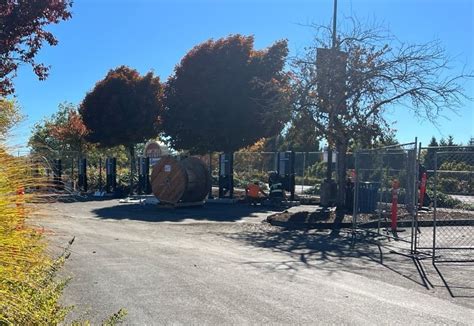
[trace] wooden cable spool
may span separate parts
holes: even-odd
[[[180,202],[186,203],[203,201],[207,196],[211,183],[209,172],[204,162],[195,157],[189,157],[183,160],[179,161],[170,156],[164,156],[154,166],[151,175],[151,184],[153,193],[161,202],[171,204],[176,204]]]

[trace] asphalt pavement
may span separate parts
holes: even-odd
[[[119,204],[117,200],[102,201],[59,203],[43,206],[47,214],[37,222],[50,231],[52,253],[59,253],[68,240],[75,237],[70,258],[66,262],[62,275],[72,277],[62,299],[64,304],[76,306],[67,321],[88,319],[96,324],[122,307],[129,311],[124,323],[128,325],[193,324],[221,325],[226,324],[344,324],[364,325],[405,324],[433,324],[474,325],[474,269],[472,265],[443,265],[444,282],[428,260],[417,262],[402,255],[404,245],[365,237],[355,242],[344,232],[335,239],[325,231],[311,231],[285,230],[262,222],[271,212],[264,208],[235,205],[209,205],[203,208],[165,209],[134,204]],[[452,287],[454,298],[447,291],[446,284]]]

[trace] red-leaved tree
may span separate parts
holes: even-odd
[[[253,144],[261,138],[274,136],[280,132],[290,116],[289,105],[290,92],[288,82],[288,75],[283,71],[288,50],[286,41],[278,41],[266,49],[258,50],[254,49],[254,40],[253,36],[232,35],[228,37],[216,40],[209,40],[196,46],[188,52],[176,67],[174,73],[169,79],[165,89],[165,110],[162,116],[164,131],[170,138],[171,145],[176,149],[183,149],[198,153],[217,151],[231,152]]]
[[[48,76],[49,67],[35,61],[35,57],[45,42],[52,46],[56,45],[58,42],[52,33],[45,30],[45,26],[52,24],[56,24],[71,17],[70,8],[72,4],[72,0],[2,0],[0,3],[0,96],[5,96],[14,92],[12,80],[16,75],[17,70],[20,64],[28,64],[32,66],[35,73],[41,81]]]
[[[89,132],[87,138],[90,142],[99,144],[99,146],[106,148],[123,145],[129,150],[131,162],[131,180],[133,180],[134,160],[134,148],[136,144],[157,136],[159,132],[159,117],[163,110],[162,103],[163,88],[158,77],[151,72],[142,76],[135,70],[125,66],[121,66],[113,70],[110,70],[104,79],[98,82],[92,91],[85,96],[79,111]]]
[[[50,131],[52,136],[61,141],[70,145],[71,146],[71,150],[79,152],[79,157],[81,157],[85,147],[86,143],[86,138],[88,131],[82,120],[82,118],[77,111],[73,110],[69,110],[67,120],[64,124],[52,125],[50,127]]]

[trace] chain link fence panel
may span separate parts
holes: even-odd
[[[277,166],[278,152],[234,152],[234,184],[236,188],[243,188],[249,183],[253,181],[258,181],[264,183],[268,183],[268,176],[270,171],[277,171]],[[299,195],[319,195],[321,182],[325,178],[326,164],[323,160],[323,152],[295,152],[295,160],[294,164],[295,172],[295,192]],[[218,154],[212,155],[212,166],[213,184],[217,185],[218,169]],[[206,163],[210,160],[206,158]]]
[[[234,170],[234,188],[245,188],[250,182],[257,181],[264,183],[268,183],[268,173],[271,171],[276,171],[277,167],[277,162],[278,152],[235,152],[233,164]]]
[[[433,260],[437,262],[448,261],[465,261],[474,262],[474,165],[474,149],[466,147],[462,150],[436,152],[434,156],[435,166],[434,176],[433,203],[434,220],[433,231]]]
[[[431,256],[434,262],[455,262],[474,261],[474,150],[474,146],[437,146],[420,149],[420,190],[425,185],[426,191],[419,199],[420,207],[418,211],[417,222],[420,226],[417,230],[417,236],[415,246],[418,253]]]
[[[355,231],[361,228],[376,228],[378,233],[391,237],[393,236],[400,240],[404,240],[411,243],[414,236],[413,229],[415,221],[416,208],[417,148],[417,143],[403,144],[372,149],[364,149],[354,152],[354,163],[355,173],[353,211],[353,230]],[[398,228],[399,224],[408,226],[407,230]]]

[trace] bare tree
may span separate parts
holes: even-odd
[[[453,75],[450,65],[452,61],[438,40],[423,44],[407,44],[400,41],[378,26],[366,28],[353,18],[349,31],[340,33],[337,39],[337,50],[344,54],[346,65],[342,83],[343,87],[342,96],[329,98],[318,83],[322,73],[321,68],[316,66],[316,61],[318,48],[331,49],[331,28],[326,26],[313,26],[316,32],[313,44],[300,56],[293,60],[294,88],[296,93],[294,106],[295,110],[309,110],[319,132],[338,153],[338,187],[337,204],[339,208],[344,207],[346,170],[346,152],[350,141],[366,145],[390,132],[390,124],[383,112],[390,107],[397,109],[398,114],[404,114],[409,111],[416,116],[436,123],[436,119],[445,111],[454,112],[462,105],[463,101],[470,99],[465,93],[463,84],[474,74],[462,72]]]

